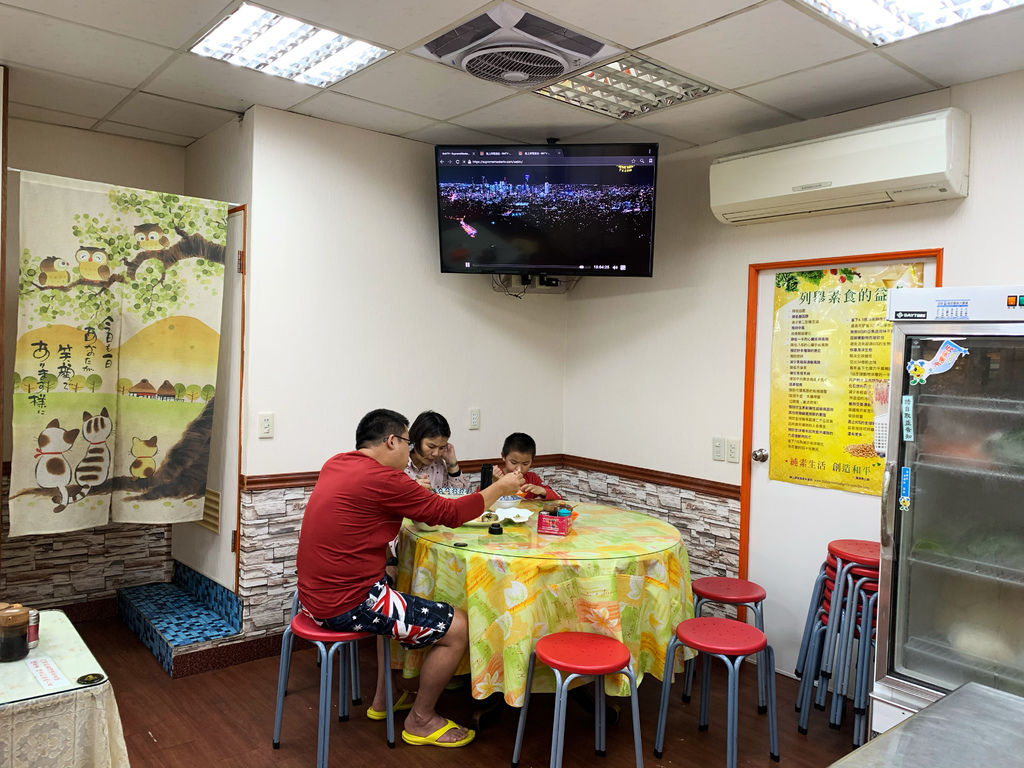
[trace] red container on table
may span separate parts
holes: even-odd
[[[565,536],[571,531],[572,523],[577,513],[573,512],[570,516],[560,516],[542,513],[537,515],[537,527],[538,533],[545,534]]]

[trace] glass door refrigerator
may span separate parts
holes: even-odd
[[[886,471],[882,495],[882,555],[879,586],[875,679],[871,694],[871,728],[880,733],[969,680],[1024,696],[1024,286],[891,290],[887,316],[893,323]]]

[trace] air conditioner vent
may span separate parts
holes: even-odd
[[[465,48],[479,41],[500,29],[500,25],[485,14],[471,20],[425,44],[424,48],[435,57],[442,58]]]
[[[604,46],[601,42],[572,31],[529,13],[524,13],[521,19],[513,27],[538,39],[587,57],[593,57],[600,53]]]
[[[542,83],[562,75],[569,69],[566,61],[553,53],[542,49],[519,46],[498,46],[476,50],[465,57],[462,62],[463,68],[470,74],[478,78],[507,85],[526,86]]]

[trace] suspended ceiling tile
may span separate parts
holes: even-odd
[[[795,120],[735,94],[723,93],[698,99],[678,106],[656,111],[631,121],[638,127],[644,128],[696,144],[706,144],[726,138],[782,125]]]
[[[753,4],[752,0],[647,0],[640,2],[615,4],[614,12],[595,10],[594,0],[531,0],[532,7],[559,19],[569,25],[631,48],[701,25]]]
[[[238,113],[194,104],[145,93],[137,93],[109,117],[113,121],[197,138],[206,135],[227,122],[237,119]]]
[[[90,80],[134,88],[171,56],[171,51],[166,48],[11,7],[0,5],[0,58],[14,68],[19,64],[39,69],[70,73]]]
[[[440,122],[405,134],[405,138],[411,139],[434,145],[449,144],[509,144],[510,140],[497,135],[492,135],[449,123]]]
[[[10,101],[7,115],[11,118],[17,118],[50,124],[87,129],[96,123],[96,118],[42,108]]]
[[[641,54],[649,55],[704,82],[727,88],[736,88],[845,57],[866,50],[869,44],[861,45],[831,28],[823,17],[820,21],[778,0],[765,4],[665,42],[641,49]]]
[[[194,138],[141,127],[106,121],[97,126],[95,130],[99,132],[113,134],[150,141],[181,146],[187,146],[193,142]]]
[[[633,124],[633,121],[624,121],[613,125],[569,137],[566,140],[571,143],[657,143],[659,147],[659,156],[664,156],[668,154],[692,147],[693,144],[664,135],[645,130]]]
[[[180,55],[164,70],[145,87],[147,92],[227,110],[241,112],[256,104],[283,110],[321,92],[321,89],[231,64],[187,53]]]
[[[437,32],[452,26],[481,6],[481,0],[389,0],[385,2],[325,2],[321,0],[274,0],[273,5],[275,10],[298,18],[312,20],[329,29],[364,40],[384,45],[393,49],[401,49],[420,39],[430,39]]]
[[[101,28],[127,36],[173,48],[180,48],[195,35],[213,25],[225,5],[225,0],[175,0],[171,2],[141,2],[137,0],[90,0],[86,2],[73,2],[69,0],[4,0],[7,4],[89,26]]]
[[[12,67],[9,76],[10,99],[24,104],[96,118],[103,117],[130,93],[129,89],[81,79],[62,74],[21,67]]]
[[[495,133],[529,143],[542,143],[549,137],[561,138],[615,123],[614,119],[528,92],[449,120],[454,123],[489,133]]]
[[[428,118],[393,109],[389,107],[365,101],[342,94],[327,91],[291,110],[298,113],[393,135],[404,134],[430,125],[433,121]]]
[[[439,119],[447,119],[515,94],[515,90],[482,80],[412,55],[394,55],[332,86],[330,90]]]
[[[801,72],[790,74],[767,82],[741,89],[741,93],[769,105],[806,119],[823,116],[933,90],[933,85],[874,53],[867,52],[850,58]]]
[[[884,52],[918,72],[944,85],[958,84],[1009,72],[1024,69],[1024,6],[982,17],[953,27],[927,33],[883,47]]]

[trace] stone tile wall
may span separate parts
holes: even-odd
[[[546,483],[568,498],[616,505],[650,514],[679,528],[687,548],[692,576],[734,576],[738,574],[739,551],[739,502],[676,488],[629,480],[613,475],[559,467],[542,467],[539,472]],[[303,511],[312,488],[246,492],[242,494],[242,516],[239,592],[243,608],[242,634],[247,638],[279,633],[287,623],[295,582],[295,555]],[[478,474],[469,474],[471,487],[480,481]]]
[[[9,538],[8,478],[4,476],[0,512],[0,598],[10,601],[19,601],[36,609],[113,597],[119,587],[170,581],[173,568],[171,556],[171,526],[165,525],[115,524],[67,533]]]

